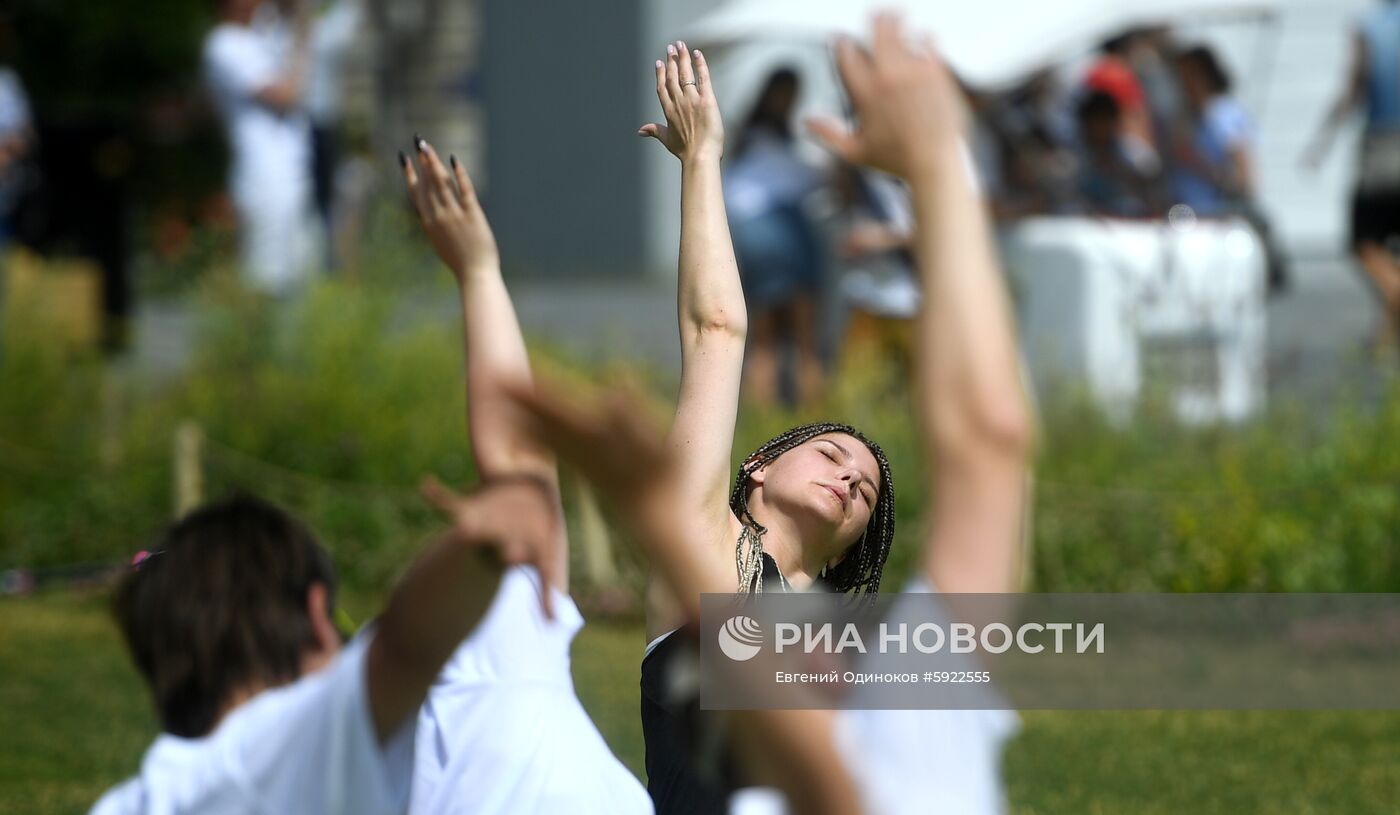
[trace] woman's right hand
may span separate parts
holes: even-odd
[[[407,186],[425,233],[440,259],[450,268],[460,284],[466,275],[479,268],[499,269],[500,261],[496,241],[475,192],[473,184],[462,165],[453,156],[451,171],[443,165],[431,145],[415,136],[415,146],[424,174],[420,177],[413,161],[400,152],[400,160]]]
[[[684,43],[679,41],[667,45],[667,58],[655,62],[656,91],[666,120],[665,124],[647,123],[638,130],[638,136],[655,138],[684,163],[696,160],[717,160],[722,156],[724,139],[722,120],[711,82],[706,59],[699,50],[688,52]]]

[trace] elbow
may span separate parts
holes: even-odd
[[[933,437],[935,460],[976,462],[993,459],[1023,463],[1029,460],[1034,444],[1034,423],[1029,407],[1021,396],[1017,396],[984,403],[945,417],[935,422]]]
[[[742,340],[746,338],[748,330],[747,316],[742,309],[736,310],[717,309],[711,311],[699,312],[692,315],[691,320],[695,333],[700,336],[713,336]]]

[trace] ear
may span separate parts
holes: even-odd
[[[762,486],[766,477],[766,470],[768,463],[767,461],[749,473],[748,479],[753,486]],[[746,462],[746,466],[750,462]]]
[[[309,655],[313,662],[323,658],[328,659],[339,651],[340,637],[331,618],[328,606],[329,602],[329,592],[325,584],[317,582],[312,584],[307,593],[307,610],[314,638],[313,654]]]

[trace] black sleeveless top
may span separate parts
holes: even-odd
[[[645,656],[641,669],[641,716],[645,745],[649,792],[658,815],[723,815],[728,812],[728,796],[743,783],[732,751],[727,748],[714,711],[700,711],[698,693],[698,644],[694,628],[689,626],[672,632]],[[762,579],[765,592],[778,592],[791,590],[772,557],[762,553]]]

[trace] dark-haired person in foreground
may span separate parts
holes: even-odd
[[[456,650],[434,684],[420,715],[410,812],[414,815],[552,815],[649,815],[653,807],[640,783],[610,750],[575,694],[570,664],[570,645],[585,621],[568,593],[568,555],[553,453],[527,435],[503,389],[507,383],[529,382],[532,373],[526,348],[502,274],[496,242],[469,175],[453,156],[445,166],[430,143],[416,138],[415,161],[400,158],[405,179],[427,238],[458,284],[464,323],[469,437],[476,470],[487,481],[527,478],[545,483],[553,496],[547,507],[558,539],[547,563],[507,569],[496,597],[475,633]],[[457,499],[441,487],[438,501],[449,509]],[[554,613],[545,614],[541,597]]]
[[[909,182],[915,213],[914,245],[924,293],[917,320],[917,414],[931,475],[926,505],[931,518],[918,567],[906,587],[908,603],[935,590],[951,593],[1006,593],[1016,591],[1032,421],[1019,374],[1012,316],[992,240],[985,203],[976,193],[966,152],[964,117],[954,82],[931,44],[910,45],[894,16],[877,17],[870,51],[847,41],[837,45],[838,64],[859,125],[849,132],[832,122],[813,122],[813,129],[841,159],[900,176]],[[1003,743],[1016,726],[1015,714],[1001,710],[850,710],[838,712],[811,710],[733,712],[724,722],[741,784],[769,783],[780,788],[787,802],[744,790],[719,801],[669,798],[670,808],[750,814],[785,812],[949,813],[991,815],[1005,810],[999,767]],[[713,529],[693,521],[690,449],[674,444],[675,428],[666,446],[634,430],[639,418],[623,404],[600,416],[568,407],[560,398],[524,393],[519,398],[535,415],[537,432],[588,474],[633,523],[659,574],[679,602],[678,618],[695,621],[701,592],[733,592],[734,566],[714,556]],[[716,670],[746,670],[739,662],[716,666]]]
[[[108,792],[91,811],[97,815],[197,813],[215,815],[267,813],[393,815],[405,811],[413,766],[415,724],[420,705],[447,658],[484,615],[502,580],[503,567],[516,563],[548,564],[555,557],[559,534],[548,488],[524,479],[486,485],[452,505],[453,526],[421,554],[402,578],[379,619],[345,646],[333,623],[336,579],[329,557],[306,527],[282,510],[256,498],[235,498],[199,509],[170,526],[150,553],[143,553],[117,589],[113,611],[125,641],[152,694],[162,732],[145,755],[137,776]]]

